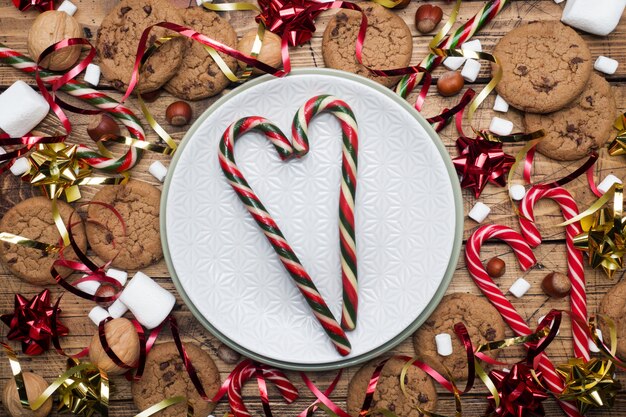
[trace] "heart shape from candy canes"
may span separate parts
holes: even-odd
[[[343,144],[342,149],[342,177],[340,193],[340,237],[343,295],[342,322],[344,328],[351,329],[355,327],[358,302],[357,289],[356,249],[354,219],[358,146],[357,124],[353,112],[346,103],[332,96],[320,95],[310,99],[297,111],[292,125],[293,145],[280,129],[265,118],[256,116],[242,118],[229,126],[224,133],[219,144],[219,163],[226,178],[272,245],[282,263],[340,354],[344,356],[350,353],[351,347],[343,329],[336,320],[295,253],[286,240],[280,229],[249,185],[236,164],[234,154],[235,141],[244,134],[254,130],[262,132],[272,143],[283,161],[304,156],[309,151],[308,134],[308,125],[312,118],[323,112],[329,112],[339,119],[342,129]]]
[[[571,292],[572,327],[574,343],[574,353],[577,358],[584,358],[587,362],[590,358],[587,332],[582,323],[587,323],[587,307],[585,287],[585,279],[582,252],[574,247],[574,238],[583,232],[579,221],[566,226],[566,235],[568,274],[572,287]],[[534,222],[534,216],[533,209],[536,202],[544,197],[554,200],[559,205],[566,220],[576,217],[579,213],[577,205],[569,192],[562,187],[548,188],[534,185],[526,194],[520,204],[520,212],[524,215],[520,219],[520,229],[532,248],[541,244],[542,237]]]
[[[476,284],[516,334],[520,336],[526,336],[532,333],[531,329],[487,273],[480,259],[480,248],[485,241],[492,238],[500,239],[509,245],[513,250],[523,271],[528,270],[537,263],[536,259],[529,245],[519,233],[508,227],[500,225],[486,225],[477,229],[468,240],[465,251],[466,262],[469,273]],[[539,357],[538,367],[543,375],[543,381],[552,393],[561,393],[564,387],[563,382],[557,373],[553,364],[543,352]],[[559,402],[564,412],[570,417],[580,417],[575,405],[568,402]]]

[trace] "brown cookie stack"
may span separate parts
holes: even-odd
[[[518,27],[503,37],[495,47],[494,54],[502,63],[503,76],[496,90],[510,105],[526,112],[524,122],[527,133],[543,129],[546,136],[537,146],[537,150],[546,156],[560,161],[580,159],[606,144],[614,133],[611,127],[616,115],[616,104],[609,84],[601,77],[592,73],[591,53],[584,40],[572,29],[558,22],[537,22]]]
[[[191,28],[235,49],[237,42],[236,33],[230,24],[215,13],[199,8],[176,10],[168,0],[122,0],[104,19],[99,29],[96,46],[103,75],[118,89],[122,91],[127,89],[132,73],[140,37],[146,28],[160,22],[172,22]],[[229,84],[228,80],[201,44],[189,40],[181,36],[168,41],[149,57],[140,72],[139,82],[136,89],[140,93],[148,93],[165,86],[166,90],[180,98],[188,100],[196,100],[208,97],[219,93]],[[148,47],[162,37],[176,34],[161,27],[156,27],[150,31]],[[227,56],[221,55],[231,70],[236,69],[237,61]]]

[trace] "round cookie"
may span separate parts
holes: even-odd
[[[166,0],[122,0],[109,13],[103,20],[98,32],[96,43],[96,47],[100,60],[99,64],[103,75],[108,80],[119,90],[125,91],[130,80],[140,38],[145,28],[160,22],[182,23],[182,19],[177,10]],[[147,61],[141,70],[136,91],[140,93],[145,93],[153,91],[164,85],[176,72],[182,61],[183,55],[183,49],[187,42],[186,38],[178,37],[161,46]],[[156,27],[150,31],[148,46],[158,39],[173,32],[160,27]]]
[[[454,325],[459,322],[463,322],[475,348],[482,343],[500,340],[505,337],[505,323],[496,309],[484,298],[475,295],[463,293],[458,293],[445,296],[439,305],[429,318],[416,332],[413,340],[416,353],[419,358],[439,372],[445,375],[445,365],[456,380],[467,380],[467,357],[465,349],[454,333]],[[442,356],[437,353],[435,338],[438,333],[449,333],[452,339],[453,353],[449,356]],[[486,353],[493,358],[497,357],[498,351]]]
[[[428,411],[434,411],[437,403],[437,393],[432,379],[422,370],[414,366],[408,368],[405,386],[409,395],[405,396],[401,389],[399,378],[405,361],[398,358],[392,358],[385,365],[380,375],[370,408],[371,411],[378,409],[387,409],[399,416],[408,417],[419,417],[423,415],[414,407],[418,406]],[[369,383],[376,366],[381,362],[380,358],[366,364],[357,372],[349,383],[347,399],[347,411],[352,416],[357,416],[361,410]],[[383,414],[374,414],[373,416],[380,416]]]
[[[51,201],[48,197],[33,197],[19,203],[7,211],[0,222],[0,231],[11,233],[45,243],[52,244],[59,244],[61,237],[53,219]],[[2,242],[0,246],[0,261],[15,275],[25,281],[35,285],[51,285],[56,283],[49,271],[53,264],[59,257],[58,253],[48,254],[40,250],[19,245]],[[72,218],[73,225],[72,230],[75,241],[84,253],[87,249],[87,241],[83,224],[79,216],[75,214]],[[69,224],[69,219],[74,210],[70,205],[62,201],[57,201],[60,214],[65,224]],[[77,260],[76,253],[69,247],[64,250],[64,258],[71,260]],[[65,277],[73,271],[67,268],[56,268],[58,273]]]
[[[208,416],[215,407],[215,403],[207,402],[202,399],[195,388],[184,366],[174,342],[168,342],[154,346],[147,358],[143,377],[132,384],[132,394],[135,405],[142,411],[163,400],[175,396],[186,396],[192,405],[196,416]],[[188,343],[182,343],[196,371],[206,393],[210,397],[214,397],[221,385],[219,372],[210,355],[194,344]],[[167,408],[158,413],[158,417],[178,417],[186,415],[186,404],[182,403]]]
[[[500,39],[492,53],[501,61],[503,76],[496,88],[497,92],[512,106],[521,110],[536,113],[548,113],[561,109],[577,97],[583,90],[592,72],[591,53],[584,40],[572,29],[556,21],[545,21],[523,25],[511,31]],[[491,66],[495,73],[495,63]]]
[[[165,90],[178,97],[187,100],[198,100],[216,95],[226,88],[230,82],[201,44],[197,42],[192,42],[191,46],[185,49],[183,61],[177,72],[165,85]],[[217,13],[203,10],[200,6],[181,10],[184,25],[192,29],[235,49],[237,45],[237,34],[227,21],[219,17]],[[237,61],[226,54],[218,53],[233,72],[237,66]]]
[[[363,48],[363,63],[373,69],[393,69],[408,66],[412,55],[412,39],[410,30],[403,19],[378,4],[369,3],[358,3],[369,21]],[[399,81],[400,77],[385,77],[373,75],[365,66],[358,64],[355,53],[355,47],[361,20],[361,13],[353,10],[341,10],[332,17],[323,35],[322,52],[326,66],[358,74],[378,82],[384,86],[391,87]]]
[[[593,74],[580,96],[564,108],[555,112],[547,114],[538,114],[526,113],[524,117],[524,124],[527,132],[543,129],[546,135],[537,145],[537,150],[544,155],[557,160],[563,161],[580,159],[586,156],[592,151],[604,145],[610,138],[613,131],[613,123],[617,113],[616,103],[609,83],[601,76]]]
[[[605,294],[600,303],[598,313],[607,317],[613,320],[615,324],[617,333],[617,356],[622,358],[626,356],[626,280],[618,283]],[[609,341],[609,329],[602,320],[599,320],[605,343],[608,345]]]
[[[112,266],[124,269],[140,269],[160,260],[163,255],[160,239],[159,222],[160,190],[149,184],[141,181],[131,180],[127,184],[105,186],[94,197],[92,201],[105,203],[114,207],[120,214],[126,226],[126,237],[118,219],[113,212],[97,204],[91,204],[88,209],[87,236],[90,245],[93,250],[102,260],[107,261],[113,259]]]

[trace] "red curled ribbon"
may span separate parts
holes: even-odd
[[[34,8],[42,12],[54,9],[54,0],[13,0],[13,5],[21,11],[26,11],[32,8]]]
[[[267,29],[276,34],[287,39],[290,46],[297,46],[309,41],[316,30],[314,21],[323,10],[317,9],[313,10],[309,7],[317,2],[309,0],[259,0],[258,2],[261,12],[255,19],[258,23],[263,23]]]
[[[54,333],[58,339],[58,337],[69,335],[69,330],[58,319],[54,313],[56,308],[51,306],[50,290],[46,289],[29,300],[19,294],[15,294],[15,308],[13,313],[0,316],[0,319],[10,328],[7,337],[10,340],[18,340],[22,342],[22,351],[27,355],[38,355],[48,350]]]

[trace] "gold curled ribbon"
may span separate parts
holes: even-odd
[[[618,117],[615,121],[613,125],[618,132],[616,137],[609,146],[609,153],[611,156],[622,155],[626,155],[626,112]]]
[[[623,214],[623,184],[614,184],[608,191],[588,208],[573,218],[558,225],[565,226],[580,220],[583,232],[574,238],[574,247],[587,252],[590,266],[594,268],[601,268],[609,278],[613,277],[614,273],[623,268],[623,258],[626,253],[626,226]],[[612,208],[604,208],[602,207],[612,199],[613,201]]]

